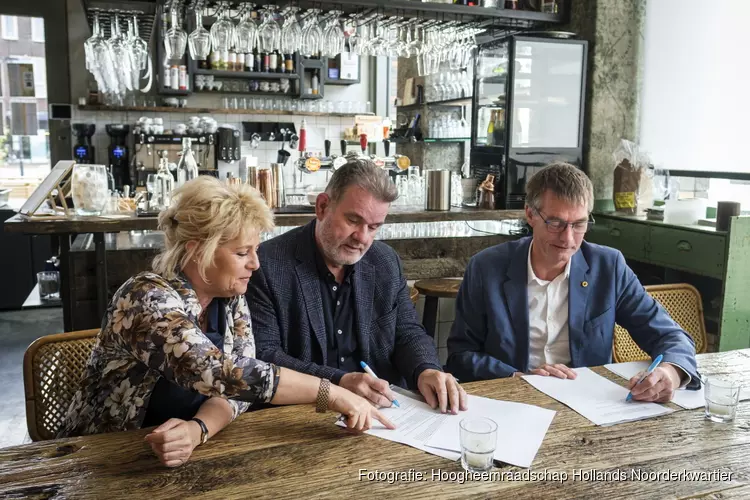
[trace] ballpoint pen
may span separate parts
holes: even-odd
[[[656,369],[663,359],[663,355],[658,355],[653,361],[646,371],[641,377],[635,385],[639,384],[649,375]],[[632,394],[633,393],[629,392],[626,398],[626,402],[630,402],[632,399]]]
[[[370,367],[363,361],[361,361],[360,364],[364,371],[371,376],[376,379],[378,379],[377,375],[376,375]],[[391,402],[395,407],[400,408],[400,405],[396,399],[393,399]]]

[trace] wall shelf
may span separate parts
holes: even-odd
[[[236,71],[220,70],[195,68],[193,71],[193,75],[211,75],[215,77],[227,78],[246,79],[288,79],[292,80],[301,78],[297,73],[278,73],[256,72]]]
[[[159,107],[125,106],[84,105],[77,108],[82,111],[128,112],[182,113],[199,114],[231,114],[254,115],[311,116],[320,116],[353,117],[359,115],[366,115],[369,113],[338,113],[318,112],[296,111],[280,111],[268,110],[207,108],[173,107],[163,106]]]

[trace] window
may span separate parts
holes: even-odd
[[[18,40],[18,25],[16,16],[0,16],[0,28],[1,34],[3,39],[12,40]]]
[[[37,106],[35,103],[27,103],[13,102],[11,105],[11,134],[20,136],[37,135],[38,131]]]
[[[724,0],[717,2],[685,2],[681,0],[647,0],[645,20],[643,82],[639,138],[641,149],[648,153],[656,168],[682,170],[750,172],[750,165],[740,152],[750,135],[750,100],[746,97],[750,85],[750,67],[744,62],[747,57],[746,26],[750,17],[750,3],[746,0]]]
[[[45,41],[44,26],[44,19],[35,17],[31,19],[31,37],[32,41],[37,42],[43,43]]]

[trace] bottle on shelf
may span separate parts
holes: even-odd
[[[252,72],[254,71],[253,67],[254,63],[254,57],[252,53],[249,53],[244,55],[243,60],[244,58],[244,71],[248,72]]]
[[[495,133],[494,135],[495,125],[495,114],[496,114],[494,110],[492,110],[490,115],[490,119],[487,128],[486,146],[490,146],[494,145],[494,139]]]
[[[269,54],[269,65],[268,72],[275,73],[277,72],[278,66],[278,55],[276,51],[276,49]]]
[[[236,68],[237,62],[237,55],[233,48],[232,49],[228,51],[227,66],[227,70],[230,71],[235,71],[238,69]]]
[[[262,70],[262,56],[258,50],[259,49],[255,48],[253,53],[254,55],[254,71],[257,72],[261,72]]]
[[[269,72],[270,64],[270,55],[268,52],[264,52],[262,56],[262,72],[266,73]]]
[[[240,52],[238,52],[236,56],[237,60],[236,65],[236,71],[241,71],[239,72],[245,71],[245,54]]]
[[[294,64],[294,59],[293,54],[288,54],[285,56],[285,60],[286,72],[289,73],[294,73],[295,69]]]
[[[319,81],[318,70],[315,70],[312,77],[311,84],[311,93],[314,95],[319,95]]]
[[[212,51],[209,57],[209,68],[212,69],[217,70],[215,69],[220,69],[220,52],[218,51]]]
[[[192,149],[192,139],[188,137],[184,137],[182,143],[182,153],[177,168],[177,187],[181,186],[186,182],[198,177],[198,167]]]

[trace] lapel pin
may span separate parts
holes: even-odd
[[[581,284],[582,287],[586,288],[588,286],[588,282],[586,281],[582,281]]]

